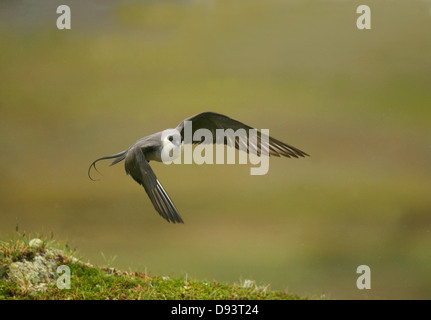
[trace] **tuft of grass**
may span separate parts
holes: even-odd
[[[0,299],[36,299],[40,300],[59,299],[121,300],[128,299],[163,300],[234,300],[238,299],[251,300],[281,300],[306,299],[283,291],[271,291],[268,286],[260,286],[251,280],[245,280],[241,283],[231,285],[219,283],[215,281],[202,281],[189,278],[187,274],[183,277],[155,276],[139,271],[122,271],[112,267],[102,267],[83,262],[68,247],[53,240],[39,236],[36,246],[30,236],[20,236],[0,241]],[[56,283],[60,276],[55,269],[60,266],[67,266],[70,271],[70,288],[63,288]]]

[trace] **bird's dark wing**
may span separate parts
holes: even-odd
[[[216,141],[216,129],[232,129],[236,131],[239,129],[245,129],[247,136],[247,142],[244,147],[248,154],[251,148],[257,150],[257,154],[260,154],[262,146],[261,143],[262,133],[259,131],[250,131],[250,129],[256,130],[250,126],[229,117],[228,116],[213,112],[204,112],[188,118],[182,121],[176,128],[180,133],[184,142],[187,143],[184,139],[185,129],[184,131],[185,121],[191,121],[192,125],[192,134],[194,135],[195,131],[199,129],[207,129],[211,131],[213,138],[213,143],[220,143],[223,141]],[[308,156],[308,154],[294,147],[271,137],[268,137],[269,146],[268,147],[268,154],[274,156],[297,157],[303,157]],[[238,138],[234,141],[229,141],[225,137],[223,143],[229,145],[235,145],[235,148],[240,149],[240,142]],[[251,139],[250,132],[257,132],[257,137],[255,139]],[[258,144],[249,143],[254,140]],[[200,142],[193,141],[193,143],[198,143]]]
[[[145,190],[158,213],[169,222],[178,223],[184,223],[178,211],[166,191],[160,183],[145,157],[142,147],[138,146],[134,146],[129,150],[125,159],[125,165],[126,173],[130,175],[137,182],[144,187]]]

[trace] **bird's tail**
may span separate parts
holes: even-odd
[[[96,163],[99,161],[109,159],[116,159],[109,165],[111,166],[116,164],[120,162],[125,159],[128,150],[126,150],[119,153],[112,155],[103,157],[93,161],[88,170],[88,176],[91,180],[96,181],[91,177],[90,173],[92,166],[98,172],[99,172],[96,167]]]

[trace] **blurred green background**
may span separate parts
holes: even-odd
[[[13,1],[0,1],[0,149],[0,237],[8,237],[18,225],[20,231],[54,234],[54,238],[66,241],[84,257],[97,264],[111,263],[118,268],[146,270],[151,274],[184,275],[198,279],[237,282],[244,279],[313,298],[358,299],[431,299],[431,2],[421,1],[295,1],[291,0],[203,1]],[[123,163],[112,168],[106,163],[99,165],[101,181],[93,182],[87,178],[87,168],[94,159],[124,150],[142,136],[176,126],[182,119],[207,109],[226,114],[258,128],[269,128],[271,135],[312,155],[306,159],[271,158],[267,176],[250,176],[249,165],[166,165],[155,162],[151,165],[185,219],[185,225],[168,224],[156,213],[143,189],[124,173]],[[371,6],[372,29],[360,31],[356,26],[356,7],[363,3]],[[72,30],[56,29],[57,5],[68,4],[72,12]],[[371,268],[371,290],[356,289],[356,267],[365,264]]]

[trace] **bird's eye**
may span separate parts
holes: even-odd
[[[173,140],[173,136],[169,136],[168,139],[168,140],[172,142]]]

